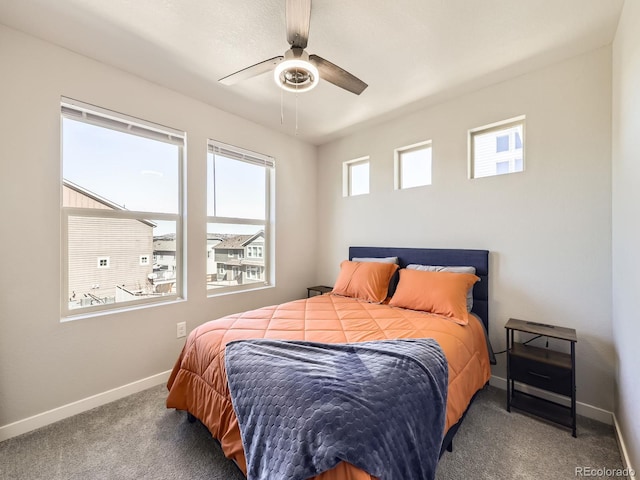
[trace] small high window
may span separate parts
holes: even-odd
[[[524,132],[525,116],[512,119],[478,128],[469,131],[469,150],[470,154],[469,163],[470,178],[476,178],[520,172],[524,171]]]
[[[364,157],[343,163],[343,196],[355,196],[369,193],[369,157]]]
[[[432,159],[432,150],[431,141],[427,141],[401,148],[395,150],[395,189],[404,189],[422,186],[431,185]]]

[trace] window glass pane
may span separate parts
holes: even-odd
[[[518,172],[523,170],[523,162],[522,158],[516,158],[514,164],[514,171]]]
[[[510,150],[509,149],[509,136],[507,135],[501,135],[503,136],[498,136],[496,139],[496,152],[501,152]]]
[[[268,281],[266,274],[264,225],[247,225],[215,223],[207,223],[207,284],[210,289],[264,283]]]
[[[69,215],[68,220],[68,305],[70,310],[89,306],[122,303],[149,298],[160,297],[176,293],[176,222],[144,219],[131,219],[73,216]],[[153,258],[153,264],[149,261],[141,261],[145,259]]]
[[[209,153],[208,186],[209,190],[208,209],[208,216],[239,218],[264,220],[266,215],[266,167],[252,164],[239,160],[228,158],[219,154]]]
[[[106,200],[117,208],[138,211],[179,214],[179,156],[181,147],[139,136],[125,133],[63,117],[62,139],[63,175],[65,181],[70,182],[79,187],[80,191],[63,196],[63,206],[85,208],[108,208],[101,200]]]
[[[431,147],[416,149],[403,152],[399,152],[400,184],[400,188],[410,188],[419,186],[430,185],[431,181],[432,151]]]
[[[364,194],[369,194],[369,162],[363,162],[361,163],[349,164],[349,194],[352,196]]]
[[[508,161],[505,161],[501,162],[497,162],[496,165],[496,174],[504,174],[509,173],[509,163]]]
[[[524,121],[504,128],[476,131],[471,133],[473,145],[473,178],[476,178],[523,171],[523,149],[522,136]]]

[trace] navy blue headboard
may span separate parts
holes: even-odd
[[[349,259],[356,257],[398,257],[400,269],[410,264],[434,265],[443,266],[473,266],[476,270],[476,275],[482,280],[475,284],[473,292],[473,311],[483,322],[488,332],[489,312],[488,304],[489,280],[489,251],[485,250],[453,249],[395,248],[391,247],[349,247]]]

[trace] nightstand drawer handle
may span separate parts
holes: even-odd
[[[537,373],[532,371],[528,371],[529,374],[546,380],[550,380],[551,378],[550,376]]]

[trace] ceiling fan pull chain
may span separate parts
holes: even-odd
[[[284,90],[281,90],[281,112],[280,110],[281,116],[280,114],[281,125],[283,125],[284,121],[284,109],[283,105],[284,97],[283,99]]]
[[[296,91],[295,96],[295,134],[297,137],[298,133],[298,94]]]

